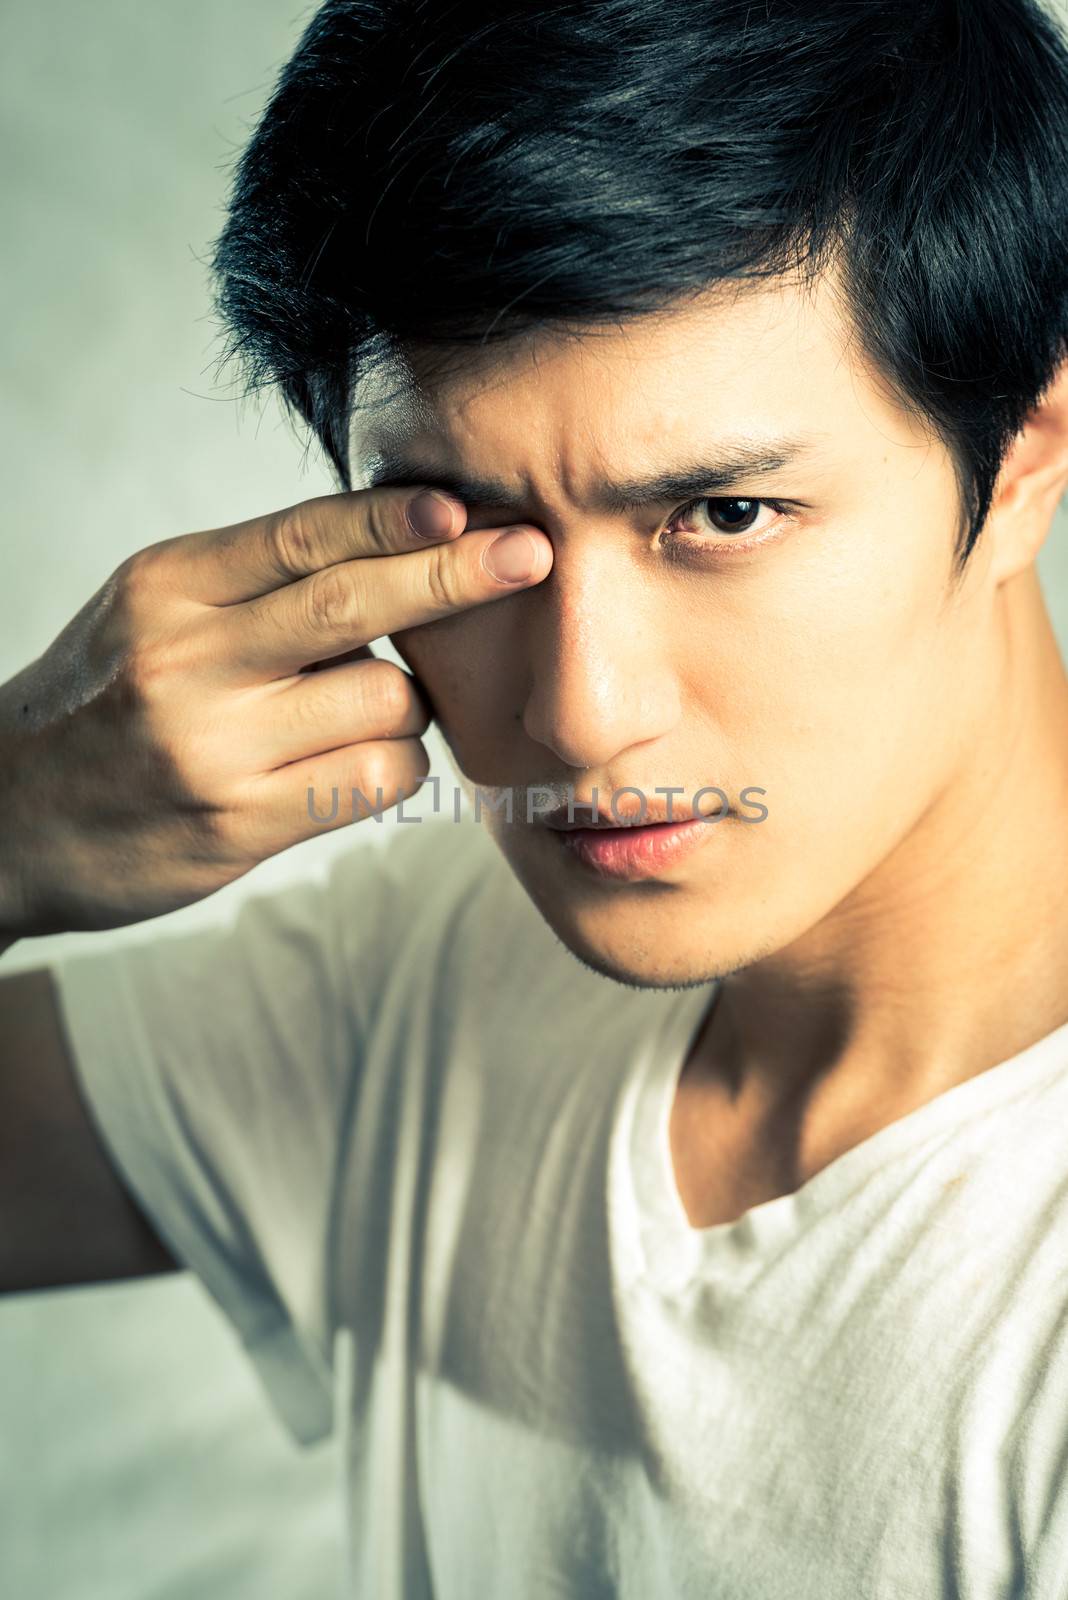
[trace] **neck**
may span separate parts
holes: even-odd
[[[765,1106],[808,1097],[820,1080],[823,1099],[846,1105],[862,1077],[865,1101],[913,1105],[1020,1052],[1068,1019],[1068,681],[1036,573],[1031,566],[998,591],[999,661],[990,681],[997,686],[951,774],[903,839],[834,911],[792,945],[726,979],[714,1010],[694,1047],[686,1072]]]

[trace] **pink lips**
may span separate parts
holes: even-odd
[[[622,880],[635,880],[654,877],[692,852],[714,831],[715,823],[701,816],[687,820],[616,828],[572,828],[554,832],[554,836],[587,867],[602,876]]]

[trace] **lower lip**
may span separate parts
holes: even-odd
[[[552,830],[560,843],[584,865],[603,877],[630,881],[654,877],[692,852],[708,837],[715,824],[699,817],[685,821],[619,828]]]

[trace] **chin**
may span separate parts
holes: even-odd
[[[628,882],[599,881],[560,857],[558,844],[548,847],[542,833],[491,819],[486,823],[509,867],[559,942],[585,967],[624,986],[645,989],[695,988],[737,972],[782,949],[807,923],[791,931],[788,910],[802,913],[802,903],[790,904],[768,861],[737,850],[727,857],[702,851],[667,875]]]
[[[691,988],[701,986],[748,964],[747,953],[740,950],[735,929],[713,929],[714,918],[701,919],[697,913],[683,913],[678,888],[665,904],[664,884],[649,884],[613,891],[593,905],[561,896],[559,882],[548,883],[541,875],[522,870],[519,864],[510,861],[511,868],[558,941],[585,967],[624,986],[643,989]]]
[[[683,963],[673,965],[661,963],[651,965],[622,961],[613,954],[565,939],[556,934],[560,941],[581,964],[590,970],[627,988],[645,990],[681,990],[701,987],[725,975],[725,969],[709,970],[705,964],[698,969]]]

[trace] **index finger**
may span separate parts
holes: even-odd
[[[167,542],[168,576],[189,598],[220,606],[235,604],[270,592],[336,563],[361,557],[401,553],[455,537],[467,524],[466,506],[441,490],[417,485],[359,490],[317,497],[228,527],[189,534]],[[416,531],[415,520],[425,516],[427,532]]]

